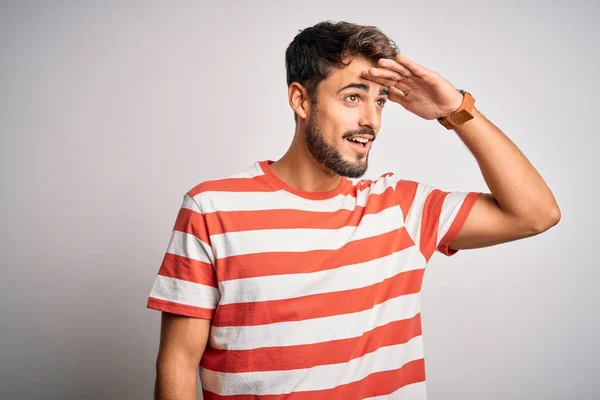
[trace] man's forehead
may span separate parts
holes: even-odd
[[[336,78],[337,80],[352,79],[360,78],[361,71],[365,71],[372,67],[376,65],[376,63],[369,60],[363,58],[355,57],[349,64],[341,68],[334,68],[331,75],[332,78]]]
[[[373,89],[378,91],[378,95],[388,95],[387,87],[361,77],[361,72],[368,70],[371,66],[375,66],[375,63],[371,62],[352,62],[351,64],[343,68],[336,68],[332,70],[326,80],[322,82],[327,85],[329,91],[336,94],[346,89],[353,88],[368,92]]]
[[[384,88],[382,85],[368,80],[361,77],[361,72],[366,71],[371,67],[376,66],[375,62],[362,58],[355,57],[350,64],[342,68],[334,68],[327,79],[330,88],[337,92],[347,87],[358,87],[351,84],[361,84],[363,89],[373,87],[378,90]]]

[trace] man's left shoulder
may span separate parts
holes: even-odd
[[[392,172],[386,172],[373,178],[351,179],[353,185],[357,191],[363,191],[368,190],[372,194],[382,194],[390,191],[387,189],[395,190],[396,187],[400,179],[397,175]]]

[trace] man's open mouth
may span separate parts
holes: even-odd
[[[369,139],[361,137],[350,137],[352,138],[347,138],[348,141],[362,145],[364,147],[368,146],[367,145],[370,141]]]
[[[365,154],[371,149],[373,139],[367,135],[359,135],[346,138],[351,148],[356,152],[360,154]]]

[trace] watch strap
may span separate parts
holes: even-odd
[[[457,89],[463,96],[463,101],[458,109],[451,114],[445,117],[438,118],[438,122],[444,126],[449,130],[454,129],[460,126],[466,122],[474,118],[472,111],[474,106],[475,100],[470,93],[466,91],[461,89]]]

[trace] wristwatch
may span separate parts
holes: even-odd
[[[438,122],[439,122],[449,130],[454,129],[460,126],[466,122],[474,118],[472,111],[474,106],[475,100],[470,93],[461,89],[457,89],[463,96],[463,100],[461,106],[455,111],[451,114],[445,117],[438,118]]]

